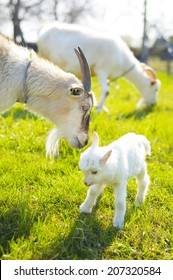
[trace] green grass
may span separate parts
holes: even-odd
[[[105,105],[109,108],[110,114],[103,112],[99,115],[93,110],[91,118],[90,135],[92,140],[92,131],[96,130],[100,137],[100,145],[106,145],[126,133],[131,131],[144,134],[151,141],[152,151],[152,156],[148,158],[148,169],[151,179],[151,183],[146,200],[141,208],[134,206],[134,200],[136,193],[136,184],[134,179],[130,180],[128,185],[127,208],[124,229],[120,230],[113,229],[114,199],[112,189],[110,185],[99,200],[92,214],[79,214],[79,207],[85,198],[87,189],[83,182],[83,175],[78,169],[78,164],[80,152],[71,148],[65,141],[61,141],[59,159],[49,160],[45,158],[45,140],[53,125],[25,111],[21,105],[17,105],[0,117],[0,249],[1,259],[133,259],[173,259],[173,220],[172,216],[173,210],[173,77],[167,77],[164,73],[160,73],[159,77],[162,83],[157,106],[151,109],[142,109],[136,112],[136,105],[140,97],[134,87],[123,79],[111,85],[110,93]],[[93,78],[93,88],[98,98],[99,94],[99,86],[97,80]]]

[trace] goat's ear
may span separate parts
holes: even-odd
[[[106,163],[108,160],[112,152],[112,150],[108,151],[100,160],[100,161],[102,164],[106,164]]]
[[[97,132],[94,131],[93,133],[93,137],[92,146],[90,147],[95,148],[98,146],[99,142],[99,137],[97,133]]]
[[[84,94],[84,89],[80,87],[75,87],[77,86],[73,87],[72,87],[67,90],[67,92],[70,96],[71,95],[75,97],[78,97]]]

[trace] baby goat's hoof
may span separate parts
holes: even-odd
[[[123,228],[124,226],[124,222],[116,221],[113,223],[113,226],[119,228]]]
[[[92,209],[85,206],[84,203],[80,205],[80,213],[91,213],[92,211]]]

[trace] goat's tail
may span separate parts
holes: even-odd
[[[46,146],[46,156],[51,158],[52,157],[57,157],[58,155],[58,142],[59,138],[58,129],[56,128],[54,128],[50,133],[47,139]]]
[[[151,148],[149,140],[144,136],[142,135],[140,135],[142,144],[143,144],[145,151],[146,154],[151,155]]]

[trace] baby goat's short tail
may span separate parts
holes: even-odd
[[[151,148],[149,140],[144,136],[143,135],[139,135],[141,139],[141,141],[144,147],[145,151],[146,154],[151,155]]]

